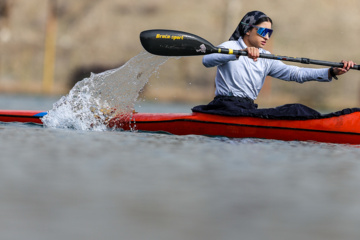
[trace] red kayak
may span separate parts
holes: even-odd
[[[126,121],[115,118],[109,122],[109,127],[121,128],[125,130],[133,130],[157,132],[165,132],[178,135],[189,135],[222,136],[232,138],[253,138],[272,139],[290,141],[296,140],[301,141],[313,141],[331,143],[354,144],[360,144],[360,111],[348,114],[339,116],[320,119],[302,120],[275,120],[250,117],[234,117],[197,113],[188,114],[186,113],[137,113],[133,114],[131,121]],[[41,119],[47,112],[34,111],[0,110],[0,121],[5,122],[28,122],[42,124]]]

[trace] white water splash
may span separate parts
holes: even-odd
[[[140,92],[146,84],[153,73],[157,71],[160,66],[167,61],[168,57],[163,57],[152,55],[146,52],[142,52],[128,61],[127,63],[117,69],[109,70],[99,74],[93,74],[88,78],[86,78],[76,84],[70,92],[53,105],[53,109],[49,111],[47,115],[41,119],[46,127],[59,128],[69,128],[79,130],[86,130],[103,131],[108,129],[107,124],[109,119],[116,116],[131,116],[134,109],[134,105]]]

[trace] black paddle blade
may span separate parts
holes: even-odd
[[[204,55],[212,53],[217,52],[217,48],[214,47],[211,43],[204,39],[198,36],[188,33],[179,31],[169,30],[160,30],[149,30],[141,32],[140,37],[141,43],[145,50],[152,54],[164,56],[185,56]]]

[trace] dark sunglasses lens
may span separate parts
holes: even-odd
[[[271,36],[273,31],[272,29],[264,28],[259,28],[257,32],[260,36],[265,37],[268,33],[270,38]]]

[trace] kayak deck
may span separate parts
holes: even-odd
[[[272,139],[290,141],[312,141],[332,143],[360,144],[360,112],[356,112],[349,114],[340,116],[321,119],[299,120],[280,120],[266,119],[251,117],[234,117],[196,113],[134,113],[130,121],[125,121],[120,118],[115,118],[110,121],[109,127],[120,128],[127,130],[133,130],[157,132],[165,132],[177,135],[191,135],[222,136],[232,138],[253,138]],[[0,110],[0,121],[5,122],[29,122],[42,124],[41,119],[46,113],[41,111]]]

